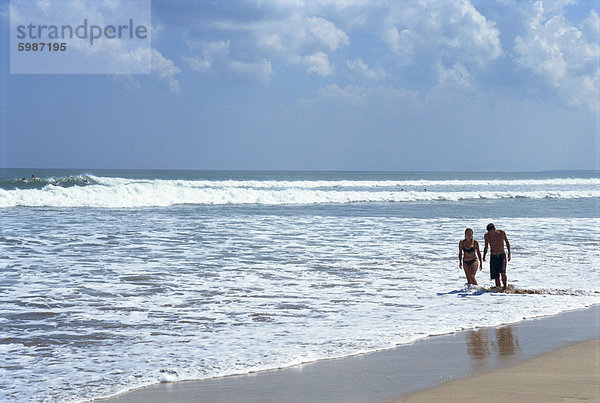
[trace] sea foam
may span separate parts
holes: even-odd
[[[527,180],[415,181],[243,181],[226,180],[222,181],[186,180],[141,180],[90,176],[71,180],[56,181],[67,186],[46,183],[41,189],[0,189],[0,207],[26,206],[31,207],[98,207],[103,208],[160,207],[182,204],[205,204],[209,205],[242,204],[275,205],[369,203],[388,203],[473,200],[526,199],[575,199],[600,197],[600,179],[565,179]],[[530,190],[535,186],[541,186],[539,190]]]

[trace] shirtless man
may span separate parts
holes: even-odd
[[[487,225],[487,232],[484,237],[485,243],[483,254],[483,262],[485,260],[489,244],[491,246],[490,269],[490,277],[495,280],[496,287],[500,287],[500,274],[502,278],[503,290],[507,290],[507,281],[506,270],[507,260],[510,261],[511,259],[510,245],[505,232],[501,230],[496,229],[493,223]],[[508,259],[504,250],[504,244],[505,242],[508,252]]]

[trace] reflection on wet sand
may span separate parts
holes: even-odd
[[[496,343],[498,348],[499,354],[504,356],[508,355],[512,355],[519,351],[519,343],[518,338],[513,337],[512,327],[508,326],[503,327],[496,329]]]
[[[494,355],[503,356],[508,356],[513,355],[520,350],[518,337],[514,337],[511,325],[493,329],[483,328],[470,331],[466,340],[467,344],[467,351],[477,367],[481,367],[486,364],[486,360],[492,356],[493,351]],[[491,331],[495,331],[495,337],[490,337]]]
[[[477,360],[481,360],[486,358],[490,355],[490,351],[488,345],[488,340],[487,329],[479,329],[471,331],[467,339],[467,348],[469,355],[473,358]]]

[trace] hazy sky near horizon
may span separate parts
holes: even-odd
[[[600,1],[588,0],[452,0],[393,1],[341,0],[264,0],[232,1],[152,0],[152,75],[29,75],[9,74],[9,0],[0,0],[1,53],[0,168],[71,168],[382,170],[443,170],[510,171],[576,169],[600,169]]]

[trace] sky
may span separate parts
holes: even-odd
[[[418,1],[314,0],[151,0],[151,74],[10,74],[10,0],[0,0],[0,168],[298,170],[408,171],[497,171],[600,170],[600,0],[422,0]],[[47,6],[51,0],[31,0]],[[82,0],[61,0],[76,5]]]

